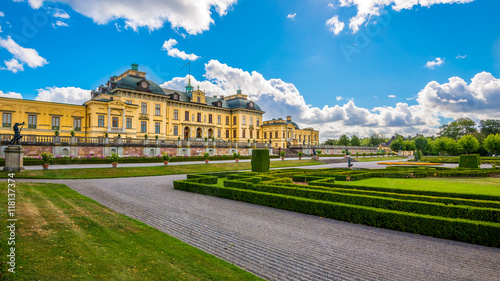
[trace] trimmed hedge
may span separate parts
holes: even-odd
[[[332,191],[318,190],[303,188],[296,188],[284,186],[269,184],[265,184],[251,185],[247,184],[243,185],[239,188],[249,189],[263,192],[279,194],[303,198],[334,202],[339,202],[352,205],[380,208],[388,210],[394,210],[406,212],[453,218],[460,218],[481,221],[500,222],[500,209],[488,208],[481,208],[469,206],[456,206],[452,205],[448,206],[442,203],[435,203],[391,198],[356,194],[350,194]],[[239,185],[234,186],[234,181],[231,186],[237,188]]]
[[[471,154],[469,155],[460,155],[459,166],[461,168],[470,168],[475,169],[479,168],[480,163],[481,165],[480,156],[477,154]]]
[[[252,172],[268,172],[270,167],[270,159],[269,150],[267,149],[256,149],[252,150],[252,158],[251,162]]]
[[[255,191],[201,184],[185,180],[173,182],[175,189],[188,191],[246,202],[287,210],[345,221],[396,230],[477,244],[496,247],[500,247],[500,223],[495,223],[453,218],[448,218],[381,209],[372,207],[359,206],[336,202],[330,202]]]

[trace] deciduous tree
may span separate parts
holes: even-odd
[[[486,119],[488,120],[481,120],[479,125],[481,133],[482,133],[486,136],[493,134],[500,134],[500,120]]]
[[[341,145],[348,146],[349,144],[349,137],[345,134],[343,134],[339,139],[338,144]]]
[[[499,153],[500,151],[500,133],[498,133],[494,135],[492,134],[488,135],[484,142],[484,148],[489,152],[496,155],[498,151]]]
[[[479,143],[477,139],[472,135],[465,135],[467,136],[463,136],[458,142],[459,147],[461,147],[466,153],[467,154],[476,150],[479,148]]]
[[[353,135],[350,141],[350,145],[353,146],[360,146],[361,144],[359,137],[355,135]]]

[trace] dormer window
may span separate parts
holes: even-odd
[[[145,89],[149,88],[148,87],[148,83],[146,81],[142,81],[141,83],[141,87]]]
[[[179,100],[179,94],[177,93],[175,93],[170,97],[174,100]]]
[[[249,109],[254,109],[254,103],[252,102],[250,102],[247,104]]]

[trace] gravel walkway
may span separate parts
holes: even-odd
[[[500,280],[500,249],[481,246],[353,224],[214,197],[174,190],[172,181],[186,178],[185,174],[137,178],[81,180],[38,180],[44,182],[62,183],[114,210],[148,224],[172,236],[269,280]]]

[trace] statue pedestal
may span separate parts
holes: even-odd
[[[8,147],[4,149],[5,155],[5,166],[3,169],[4,172],[22,172],[26,169],[23,166],[23,150],[21,145],[9,145]]]

